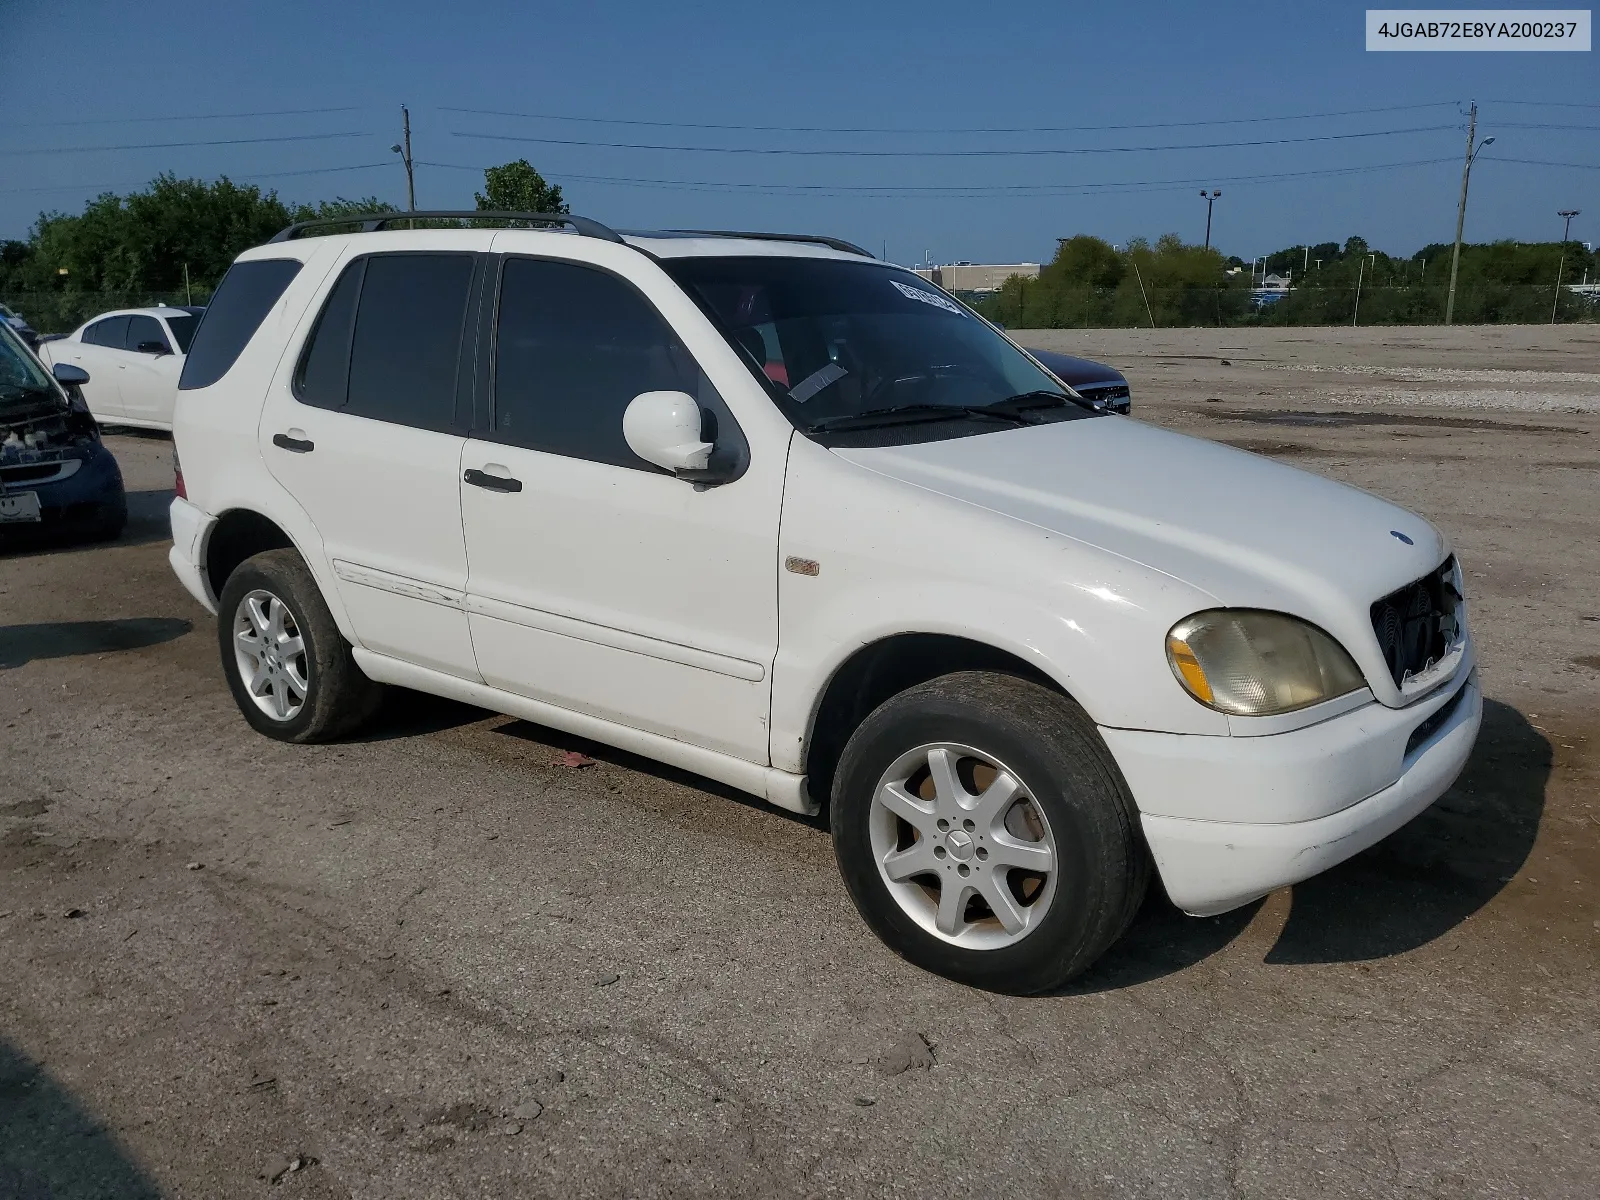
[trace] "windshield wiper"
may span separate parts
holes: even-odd
[[[985,405],[959,405],[913,404],[866,410],[862,412],[823,418],[806,426],[804,432],[815,433],[868,428],[891,425],[965,418],[980,418],[1003,421],[1017,426],[1032,425],[1033,421],[1017,412]]]
[[[1030,409],[1063,407],[1071,403],[1095,412],[1104,411],[1102,406],[1080,395],[1072,395],[1048,389],[1039,389],[1017,394],[994,405],[1010,411],[1017,411]]]

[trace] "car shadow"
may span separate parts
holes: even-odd
[[[82,553],[106,547],[137,546],[170,541],[171,534],[168,510],[175,493],[171,488],[127,491],[128,522],[116,539],[100,540],[75,531],[64,533],[11,529],[0,545],[0,559],[18,559],[56,554]]]
[[[494,729],[496,733],[546,747],[557,753],[573,752],[604,763],[713,795],[719,798],[816,828],[826,828],[825,818],[806,816],[774,805],[744,791],[689,771],[575,735],[513,717]]]
[[[1265,961],[1284,964],[1363,961],[1400,954],[1420,947],[1451,931],[1500,892],[1527,860],[1539,830],[1553,757],[1552,745],[1516,710],[1498,701],[1485,701],[1482,729],[1472,755],[1460,778],[1439,801],[1389,838],[1322,875],[1295,886],[1290,917]]]
[[[354,743],[382,742],[436,733],[480,721],[491,715],[489,711],[442,697],[398,687],[389,687],[386,692],[379,711],[360,734],[342,740]]]
[[[1509,705],[1486,699],[1482,727],[1472,755],[1458,780],[1433,806],[1374,847],[1292,889],[1290,914],[1264,961],[1278,965],[1365,961],[1408,953],[1450,932],[1499,893],[1527,860],[1539,829],[1552,761],[1551,744]],[[1145,906],[1126,934],[1085,974],[1064,988],[1062,995],[1121,989],[1182,970],[1225,948],[1254,918],[1262,901],[1214,918],[1191,918],[1174,909],[1154,880]]]
[[[138,1169],[103,1124],[36,1063],[5,1041],[0,1039],[0,1197],[4,1200],[83,1200],[111,1196],[133,1200],[159,1197],[159,1188]]]
[[[19,667],[31,661],[138,649],[174,640],[192,630],[192,623],[186,619],[158,617],[0,626],[0,670]]]

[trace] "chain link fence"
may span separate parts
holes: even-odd
[[[1445,286],[1338,288],[1297,288],[1265,296],[1244,288],[1198,286],[1166,289],[1041,287],[1036,281],[1011,281],[998,293],[961,296],[989,319],[1011,328],[1228,327],[1255,326],[1443,325],[1448,294]],[[1453,322],[1457,324],[1595,323],[1600,320],[1600,289],[1573,289],[1567,286],[1476,284],[1457,287]]]
[[[191,291],[153,292],[21,292],[0,294],[0,301],[27,320],[28,324],[40,334],[62,334],[70,332],[98,314],[118,309],[159,306],[204,305],[209,301],[210,289],[195,288]]]

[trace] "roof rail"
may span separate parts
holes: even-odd
[[[726,237],[801,243],[821,244],[837,250],[870,258],[874,257],[866,250],[850,242],[828,236],[818,235],[715,230],[698,230],[674,229],[662,231],[673,234],[712,237]]]
[[[580,235],[622,244],[623,238],[612,229],[594,220],[569,214],[488,210],[427,210],[407,212],[354,213],[345,216],[314,219],[295,223],[277,233],[270,240],[270,244],[296,240],[305,231],[321,227],[359,225],[361,233],[379,231],[396,221],[418,219],[461,219],[515,220],[551,225],[565,225]]]

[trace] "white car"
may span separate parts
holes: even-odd
[[[91,380],[81,388],[91,412],[100,423],[170,431],[179,377],[203,308],[154,307],[120,310],[99,315],[67,335],[42,342],[37,351],[46,364],[64,363],[77,366],[88,372]]]
[[[373,713],[382,684],[419,689],[593,738],[713,778],[805,815],[827,806],[842,876],[863,917],[913,963],[980,986],[1027,993],[1056,986],[1091,964],[1134,919],[1152,869],[1181,909],[1214,915],[1328,868],[1384,837],[1440,797],[1466,763],[1482,714],[1460,571],[1444,536],[1419,516],[1366,493],[1227,447],[1152,427],[1083,402],[990,324],[913,274],[832,239],[750,234],[618,233],[580,217],[537,217],[534,228],[385,230],[300,239],[298,226],[238,258],[213,300],[179,385],[172,565],[192,595],[215,614],[225,674],[245,719],[268,737],[304,742],[346,735]]]

